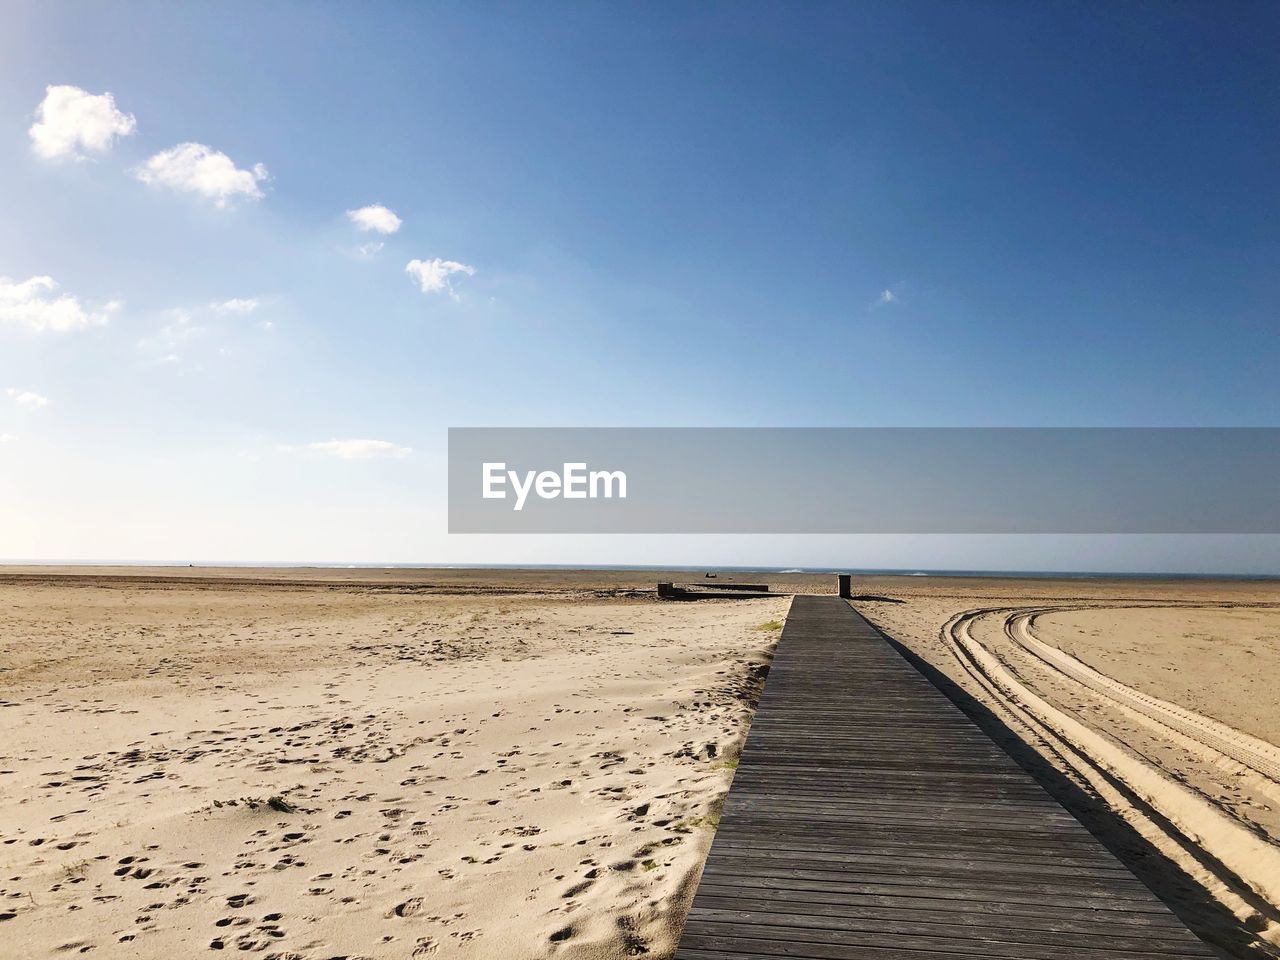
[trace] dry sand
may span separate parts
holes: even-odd
[[[59,579],[43,575],[0,583],[0,957],[78,956],[173,958],[242,951],[278,958],[601,957],[671,953],[693,890],[777,631],[786,600],[661,604],[574,588],[543,595],[502,576],[448,594],[422,584],[304,584],[291,575],[173,580],[90,577]]]

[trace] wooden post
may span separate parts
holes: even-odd
[[[851,575],[845,574],[838,574],[839,596],[844,599],[852,599],[851,580]]]

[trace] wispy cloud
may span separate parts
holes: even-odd
[[[326,441],[314,442],[307,445],[307,449],[327,454],[342,459],[404,458],[413,452],[411,448],[395,444],[388,441],[371,439],[333,439]]]
[[[259,312],[265,302],[257,298],[232,298],[224,300],[171,308],[153,314],[150,332],[136,341],[136,349],[151,362],[161,364],[196,364],[190,369],[198,369],[202,362],[232,357],[247,349],[252,350],[259,341],[253,338],[252,330],[269,331],[274,327],[270,319],[247,320]]]
[[[231,313],[238,314],[248,314],[257,310],[260,305],[260,300],[256,298],[232,298],[224,301],[211,303],[210,306],[215,312],[225,314]]]
[[[360,230],[366,232],[376,232],[382,234],[393,234],[399,230],[403,221],[391,210],[382,204],[375,204],[356,209],[347,211],[347,218]]]
[[[0,444],[4,444],[18,440],[16,436],[7,433],[0,433]]]
[[[902,293],[905,285],[901,283],[896,283],[881,290],[867,305],[867,310],[876,310],[894,307],[902,302]]]
[[[269,178],[266,168],[260,163],[247,170],[238,168],[228,155],[203,144],[187,142],[156,154],[141,167],[134,171],[137,178],[148,185],[163,186],[181,191],[195,193],[214,201],[216,206],[223,208],[236,198],[258,200],[264,196],[258,185]]]
[[[133,133],[136,127],[136,118],[117,109],[112,93],[94,95],[72,85],[51,85],[46,88],[46,95],[37,108],[36,121],[28,130],[34,152],[45,159],[57,160],[66,159],[85,160],[92,154],[104,154],[110,150],[116,139]]]
[[[356,259],[367,260],[371,259],[375,256],[384,248],[385,244],[379,240],[358,245],[352,252]]]
[[[28,410],[38,410],[50,404],[48,398],[33,391],[12,387],[5,389],[5,393],[20,408]]]
[[[168,320],[152,334],[139,340],[137,345],[139,349],[161,363],[176,363],[183,359],[181,351],[192,340],[204,335],[206,328],[194,322],[191,313],[182,309],[174,309],[167,312]]]
[[[455,296],[449,277],[455,274],[475,275],[476,271],[474,267],[458,262],[436,258],[431,260],[414,259],[407,264],[405,270],[420,286],[423,293],[446,292],[451,296]]]
[[[11,324],[25,327],[34,332],[66,332],[105,324],[121,305],[117,300],[98,306],[88,306],[70,293],[57,294],[58,285],[50,276],[36,276],[20,282],[0,276],[0,324]]]

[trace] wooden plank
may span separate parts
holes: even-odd
[[[1005,958],[1012,960],[1164,960],[1215,956],[1135,876],[839,597],[798,597],[794,600],[678,949],[678,960],[722,960],[772,957],[897,960]]]

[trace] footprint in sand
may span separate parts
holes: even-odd
[[[401,903],[394,908],[393,912],[397,917],[406,918],[415,915],[421,908],[423,901],[421,897],[413,897]]]
[[[575,927],[569,926],[560,929],[550,934],[548,940],[553,943],[558,943],[566,941],[570,939],[575,935]]]

